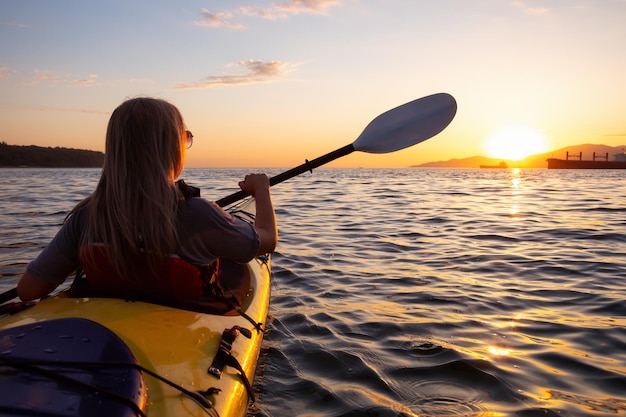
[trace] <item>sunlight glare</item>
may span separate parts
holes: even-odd
[[[496,356],[509,356],[513,350],[509,349],[500,347],[492,345],[488,347],[488,351],[492,354]]]
[[[510,126],[497,131],[487,138],[483,145],[488,157],[512,160],[521,160],[528,156],[549,151],[546,137],[541,131],[522,126]]]

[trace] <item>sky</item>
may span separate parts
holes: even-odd
[[[147,96],[165,99],[178,106],[194,136],[194,145],[187,153],[187,167],[237,167],[256,168],[291,167],[352,143],[371,120],[384,111],[420,97],[442,92],[452,94],[459,105],[456,117],[442,133],[414,147],[388,154],[354,153],[332,163],[336,167],[402,167],[436,161],[480,155],[512,159],[583,143],[626,145],[626,0],[257,0],[104,0],[0,0],[0,140],[13,145],[59,146],[103,151],[106,126],[111,112],[127,98]]]

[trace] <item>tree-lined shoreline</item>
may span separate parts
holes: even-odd
[[[0,142],[0,167],[48,167],[75,168],[102,167],[104,160],[104,153],[96,151],[59,147],[43,147],[31,145],[10,145],[5,142]]]

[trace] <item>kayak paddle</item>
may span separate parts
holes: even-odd
[[[7,291],[1,294],[0,295],[0,304],[11,300],[17,297],[18,296],[16,287],[12,289]]]
[[[409,147],[419,143],[436,135],[448,126],[456,114],[457,106],[455,99],[451,95],[444,93],[438,93],[406,103],[381,114],[370,122],[356,140],[352,143],[315,159],[270,178],[270,186],[275,185],[356,151],[371,153],[389,153]],[[249,195],[241,190],[228,196],[216,201],[221,208],[234,203]]]

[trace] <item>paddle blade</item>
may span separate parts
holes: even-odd
[[[439,133],[448,126],[456,114],[457,106],[455,99],[451,95],[444,93],[439,93],[412,101],[390,110],[380,115],[370,122],[353,144],[355,150],[371,153],[388,153],[409,147],[432,137]]]

